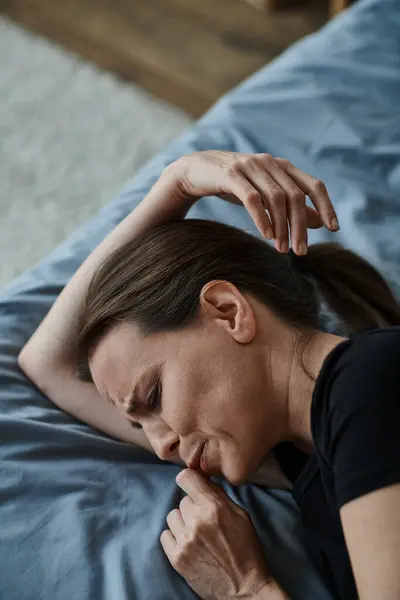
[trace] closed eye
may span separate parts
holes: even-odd
[[[155,383],[146,403],[146,407],[149,412],[154,412],[161,408],[162,394],[162,386],[161,373]],[[143,429],[143,427],[137,422],[130,421],[131,426],[135,429]]]
[[[154,412],[161,407],[162,392],[162,388],[161,375],[157,380],[155,384],[151,394],[149,398],[149,402],[147,404],[147,408],[152,412]]]

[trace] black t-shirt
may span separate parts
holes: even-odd
[[[365,494],[392,484],[400,482],[400,325],[383,329],[368,330],[352,336],[338,345],[328,354],[316,381],[312,398],[311,423],[315,452],[309,457],[286,441],[275,448],[276,456],[286,474],[294,483],[292,494],[300,510],[311,558],[325,579],[330,590],[340,600],[358,599],[357,592],[342,528],[339,511],[344,504]]]

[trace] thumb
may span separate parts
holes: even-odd
[[[323,226],[324,224],[317,210],[316,209],[309,206],[306,206],[306,210],[307,228],[312,229],[317,229]]]

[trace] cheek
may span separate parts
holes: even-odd
[[[248,478],[250,474],[256,470],[257,466],[252,449],[247,445],[238,443],[238,440],[227,437],[223,438],[217,438],[217,443],[215,447],[218,453],[215,457],[215,464],[218,465],[221,473],[225,479],[234,485],[239,485],[245,482]]]
[[[221,448],[222,465],[227,477],[235,486],[247,479],[248,475],[256,469],[263,457],[264,451],[264,442],[267,432],[265,423],[266,419],[263,398],[259,390],[249,388],[243,384],[243,380],[237,380],[231,383],[231,387],[227,387],[219,398],[218,409],[213,413],[212,426]]]
[[[189,378],[181,372],[175,376],[173,371],[171,374],[164,378],[162,401],[162,416],[171,428],[177,433],[183,436],[190,434],[197,428],[199,416],[198,415],[199,410],[198,391]]]
[[[241,376],[240,371],[225,378],[219,387],[217,396],[214,403],[214,418],[224,423],[227,429],[229,429],[241,438],[251,434],[255,426],[259,422],[260,416],[260,409],[259,394],[253,387],[246,376]]]

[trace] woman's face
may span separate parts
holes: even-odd
[[[121,408],[133,426],[142,427],[157,455],[165,461],[177,456],[192,468],[202,468],[207,475],[219,474],[236,486],[246,480],[250,473],[256,471],[273,445],[279,441],[279,424],[282,417],[273,401],[274,387],[269,349],[271,345],[269,324],[274,317],[263,304],[248,294],[243,295],[232,285],[226,282],[212,282],[203,288],[200,303],[200,316],[194,325],[179,331],[160,332],[143,338],[137,325],[126,323],[115,326],[101,341],[91,357],[90,368],[97,390]],[[157,393],[152,393],[159,380],[161,396],[157,407]],[[203,461],[198,465],[199,453],[202,449]]]

